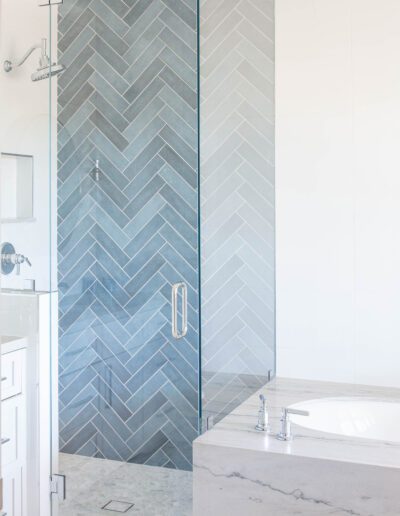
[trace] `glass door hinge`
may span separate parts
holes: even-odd
[[[66,499],[66,477],[65,475],[53,474],[50,478],[50,491],[51,495],[56,497],[59,501],[62,501]]]

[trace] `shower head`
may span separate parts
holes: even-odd
[[[55,63],[54,62],[52,66],[48,65],[38,68],[38,70],[31,75],[31,78],[33,82],[40,81],[59,74],[63,72],[65,70],[65,66],[63,65],[59,65]]]
[[[4,61],[3,68],[5,72],[11,72],[14,68],[22,65],[36,49],[41,49],[41,56],[39,62],[39,67],[36,72],[31,75],[31,79],[35,82],[41,80],[60,74],[66,68],[62,65],[57,65],[56,63],[50,64],[50,60],[47,53],[47,40],[43,38],[40,45],[36,45],[32,46],[20,60],[15,63],[9,60]]]

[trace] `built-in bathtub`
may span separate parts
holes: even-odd
[[[275,516],[299,515],[304,516],[400,516],[400,389],[395,389],[323,382],[276,378],[263,389],[251,397],[208,432],[198,438],[194,444],[194,516],[264,516],[268,514]],[[309,412],[309,416],[290,415],[293,440],[281,441],[276,438],[281,428],[282,409],[289,407]],[[266,397],[271,427],[271,433],[255,431],[260,402],[258,396],[262,393]]]
[[[289,407],[309,412],[309,417],[292,415],[291,420],[296,424],[302,427],[328,433],[346,436],[383,441],[400,442],[400,402],[394,402],[377,399],[366,399],[355,397],[333,397],[305,401],[293,404]]]

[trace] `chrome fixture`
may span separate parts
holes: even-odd
[[[41,44],[37,44],[31,47],[24,55],[21,59],[14,63],[9,60],[4,61],[3,66],[5,72],[11,72],[14,68],[19,67],[25,63],[25,62],[36,49],[41,49],[41,56],[39,62],[39,66],[36,72],[34,72],[31,76],[32,81],[36,82],[37,81],[49,78],[51,76],[57,75],[62,72],[66,68],[62,65],[58,65],[55,63],[51,64],[49,57],[47,53],[47,40],[48,39],[44,38],[41,40]]]
[[[100,167],[100,163],[98,159],[96,159],[94,168],[92,169],[91,174],[92,178],[97,182],[100,180],[101,174]]]
[[[310,416],[308,411],[299,410],[290,408],[282,408],[281,425],[281,430],[276,436],[278,440],[285,441],[289,441],[293,439],[293,435],[291,429],[290,414],[297,415],[306,416]]]
[[[30,268],[32,265],[30,261],[26,256],[20,254],[16,254],[14,246],[10,243],[6,242],[1,245],[1,272],[6,275],[10,274],[16,266],[16,274],[19,275],[20,273],[20,267],[22,263],[26,263]]]
[[[266,404],[266,399],[264,395],[262,394],[261,393],[259,397],[260,401],[260,408],[258,414],[258,420],[257,424],[254,428],[258,431],[265,431],[269,432],[270,428],[268,418],[268,414]]]
[[[50,476],[50,491],[51,495],[60,501],[64,501],[66,498],[66,476],[59,474],[54,474]]]
[[[185,283],[181,282],[176,284],[172,286],[172,334],[175,339],[180,339],[186,336],[188,328],[187,325],[187,287]],[[178,329],[178,295],[180,289],[182,292],[181,296],[182,300],[182,326],[180,332]]]

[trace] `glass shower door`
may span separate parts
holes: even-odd
[[[92,480],[102,482],[100,469],[120,463],[190,470],[192,463],[192,442],[199,430],[198,191],[197,148],[197,24],[196,2],[190,0],[179,6],[171,2],[80,2],[65,0],[59,8],[57,28],[57,61],[67,68],[58,81],[57,145],[59,337],[59,409],[61,470],[79,483],[79,467],[93,468]],[[99,487],[99,496],[106,496]]]

